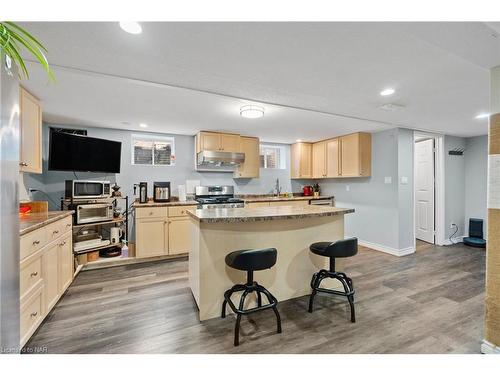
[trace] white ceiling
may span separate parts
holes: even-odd
[[[151,131],[191,134],[203,129],[229,131],[258,136],[264,140],[290,143],[298,139],[315,140],[361,130],[372,131],[398,126],[462,136],[487,134],[487,120],[475,120],[475,115],[489,109],[489,68],[500,64],[500,40],[496,23],[142,23],[143,34],[133,35],[123,32],[115,22],[95,23],[23,23],[25,27],[46,44],[57,78],[57,84],[49,84],[41,69],[31,64],[31,79],[23,83],[44,103],[44,119],[49,122],[139,130],[139,122],[148,123]],[[265,103],[266,115],[261,119],[250,120],[239,117],[239,107],[252,101]],[[395,103],[405,106],[401,110],[390,112],[378,109],[383,103]],[[397,90],[395,95],[383,98],[377,93],[389,85]]]

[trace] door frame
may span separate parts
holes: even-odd
[[[445,245],[445,199],[444,156],[444,135],[418,131],[414,131],[413,144],[415,145],[417,138],[424,137],[434,139],[435,156],[434,161],[434,171],[435,175],[434,182],[435,189],[434,200],[434,229],[435,233],[434,240],[435,244],[441,246]],[[416,179],[415,156],[415,147],[413,147],[413,153],[412,157],[414,178],[413,179],[413,231],[414,245],[416,250],[416,231],[415,227],[416,219],[416,212],[415,208],[416,196],[415,191]]]

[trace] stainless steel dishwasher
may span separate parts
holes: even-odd
[[[311,206],[312,205],[331,206],[335,206],[335,201],[334,197],[329,197],[331,198],[312,199],[309,201]]]

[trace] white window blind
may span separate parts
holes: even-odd
[[[270,145],[262,144],[260,147],[260,167],[262,168],[281,169],[285,169],[284,152],[284,146]]]
[[[132,164],[137,165],[171,166],[175,165],[174,138],[170,137],[148,137],[140,135],[132,135]]]

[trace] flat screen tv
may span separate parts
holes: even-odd
[[[49,159],[48,170],[90,172],[111,173],[120,173],[121,146],[121,142],[119,142],[56,131],[51,131],[49,143]]]

